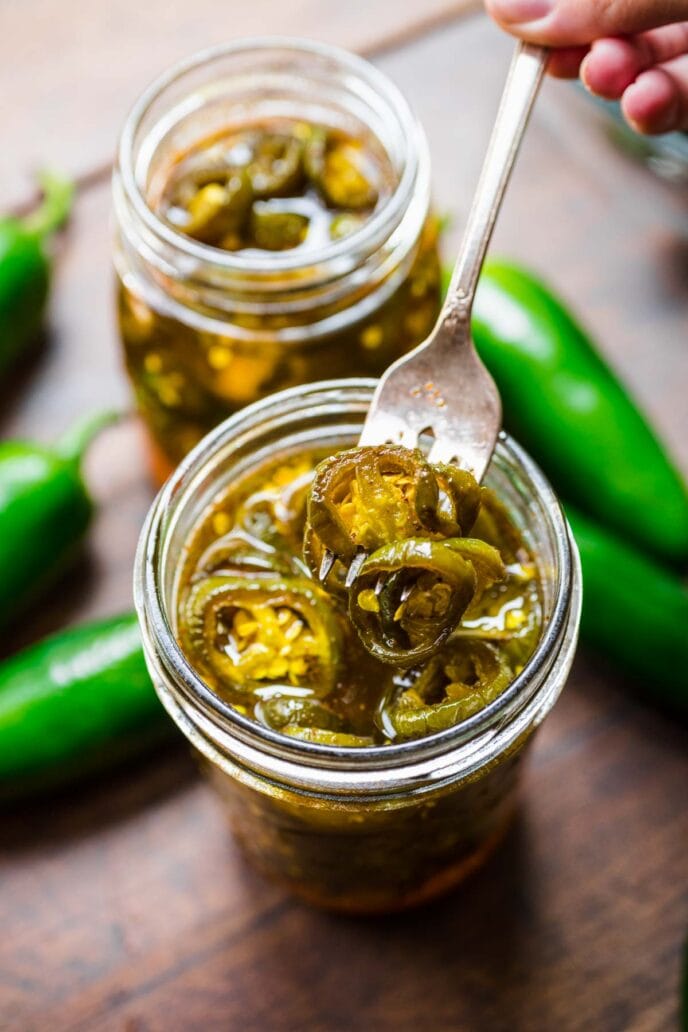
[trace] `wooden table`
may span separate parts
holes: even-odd
[[[212,795],[196,775],[183,745],[62,799],[3,816],[0,833],[0,1027],[4,1030],[240,1030],[244,1032],[466,1030],[493,1032],[653,1032],[674,1027],[680,945],[688,926],[686,875],[688,757],[685,732],[628,696],[623,683],[602,661],[581,652],[567,691],[537,740],[522,817],[503,848],[484,870],[454,895],[421,911],[381,921],[345,920],[311,911],[262,881],[241,863]],[[0,196],[19,202],[26,197],[28,171],[44,156],[81,175],[82,189],[56,274],[49,339],[41,356],[4,395],[0,433],[51,439],[79,412],[129,399],[112,320],[108,167],[124,112],[144,83],[165,64],[196,47],[267,27],[333,40],[366,52],[403,87],[429,131],[438,208],[454,215],[453,245],[467,209],[509,55],[509,42],[463,2],[426,0],[419,15],[413,0],[376,0],[222,3],[217,0],[87,3],[83,0],[26,0],[4,6],[0,46],[0,95],[5,99]],[[495,248],[534,265],[574,302],[683,463],[688,466],[685,333],[688,296],[688,226],[685,191],[661,183],[612,147],[583,96],[566,84],[546,84],[498,231]],[[130,422],[105,434],[90,455],[88,474],[100,507],[89,554],[25,630],[26,641],[58,626],[131,606],[130,569],[138,531],[150,497],[138,429]]]

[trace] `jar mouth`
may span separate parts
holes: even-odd
[[[175,692],[213,726],[247,746],[286,761],[312,767],[326,766],[363,773],[404,766],[451,751],[506,725],[528,705],[555,662],[568,626],[577,629],[578,611],[571,615],[571,603],[578,566],[577,554],[561,507],[548,481],[528,454],[506,433],[501,433],[495,458],[517,469],[540,504],[551,540],[554,590],[550,614],[534,652],[504,692],[484,709],[451,728],[408,742],[350,748],[304,742],[284,736],[242,715],[207,686],[184,655],[176,639],[164,595],[168,543],[190,498],[202,496],[202,479],[250,432],[269,423],[279,439],[280,426],[296,413],[314,416],[328,401],[340,403],[349,416],[365,415],[377,382],[368,378],[319,382],[282,391],[245,408],[214,429],[186,457],[161,490],[151,508],[139,542],[134,581],[135,601],[142,627],[151,644],[155,661],[175,686]],[[343,429],[356,434],[361,424],[347,423]]]
[[[405,213],[414,192],[426,195],[426,211],[429,198],[429,155],[424,132],[401,92],[390,79],[364,59],[334,46],[296,37],[261,36],[247,38],[203,50],[177,63],[156,79],[142,94],[128,115],[120,139],[116,172],[126,201],[147,232],[197,267],[213,268],[220,274],[240,276],[266,275],[266,279],[308,267],[328,267],[335,276],[351,268],[351,253],[371,254],[392,235]],[[209,95],[209,84],[182,95],[171,112],[159,118],[141,144],[139,137],[142,126],[156,104],[167,92],[197,72],[239,57],[270,58],[279,59],[289,75],[308,77],[307,69],[299,73],[297,66],[298,59],[311,60],[319,71],[339,74],[346,89],[362,105],[385,105],[384,118],[387,124],[395,123],[394,130],[403,147],[403,158],[396,187],[385,201],[360,228],[342,238],[315,248],[304,255],[297,249],[247,257],[199,242],[178,231],[158,216],[146,200],[146,172],[162,135],[174,124],[175,119],[194,111]],[[223,73],[216,85],[231,79],[232,71]],[[419,177],[424,181],[418,192]]]

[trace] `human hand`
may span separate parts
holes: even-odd
[[[521,38],[554,48],[548,64],[549,74],[562,78],[580,77],[590,91],[606,99],[620,100],[623,113],[629,124],[639,132],[655,134],[688,128],[688,0],[486,0],[487,9],[496,22],[507,31]]]

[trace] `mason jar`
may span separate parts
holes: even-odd
[[[348,912],[381,912],[415,905],[453,886],[484,861],[501,840],[516,809],[520,773],[535,733],[561,692],[574,656],[581,605],[581,574],[576,548],[556,496],[531,458],[507,434],[501,434],[486,480],[509,510],[536,559],[542,591],[543,629],[534,653],[503,694],[477,714],[450,729],[407,743],[357,748],[339,748],[295,740],[249,720],[211,691],[185,658],[177,642],[176,603],[180,574],[190,536],[199,519],[230,484],[274,455],[323,446],[336,450],[355,445],[374,391],[374,381],[359,379],[318,383],[282,392],[244,409],[211,432],[188,456],[156,498],[142,533],[135,566],[135,597],[149,669],[161,701],[194,749],[226,809],[233,831],[250,860],[269,877],[316,905]]]
[[[113,181],[115,224],[114,260],[117,275],[119,325],[127,369],[153,446],[154,466],[161,481],[204,433],[241,407],[280,389],[325,378],[380,375],[394,359],[426,338],[438,314],[440,299],[437,221],[430,213],[430,171],[427,144],[422,130],[396,86],[368,62],[336,48],[308,41],[266,38],[245,40],[203,52],[175,66],[154,83],[136,103],[123,129]],[[340,130],[384,153],[393,180],[387,196],[358,230],[316,246],[271,252],[228,251],[201,243],[181,232],[158,214],[155,201],[180,156],[222,131],[287,117]]]

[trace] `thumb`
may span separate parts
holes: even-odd
[[[587,44],[600,37],[630,34],[688,19],[688,0],[486,0],[487,9],[495,21],[508,32],[532,42],[555,47],[573,46]]]

